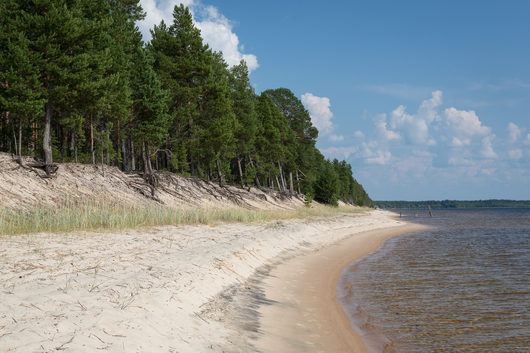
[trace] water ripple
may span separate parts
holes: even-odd
[[[530,352],[530,210],[515,209],[509,210],[491,210],[451,210],[435,211],[433,219],[409,217],[409,220],[431,225],[431,229],[393,238],[386,242],[380,250],[351,265],[343,274],[340,285],[342,296],[341,301],[355,324],[372,337],[384,337],[386,352]]]

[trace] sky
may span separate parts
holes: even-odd
[[[345,159],[352,167],[354,175],[374,200],[469,200],[497,198],[530,200],[530,40],[530,1],[451,1],[312,1],[184,0],[140,0],[147,16],[139,25],[146,42],[150,39],[149,28],[163,20],[171,24],[174,4],[182,3],[190,7],[204,39],[215,51],[222,51],[227,64],[234,65],[244,58],[251,71],[251,80],[256,92],[282,87],[289,88],[300,98],[320,132],[317,146],[327,158]]]

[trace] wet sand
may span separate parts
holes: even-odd
[[[402,226],[380,229],[356,234],[335,244],[307,254],[290,259],[273,268],[262,284],[266,299],[274,304],[259,307],[261,333],[253,345],[262,352],[367,352],[374,351],[367,345],[368,341],[352,328],[350,321],[337,299],[337,285],[340,276],[345,267],[378,248],[384,240],[396,235],[425,228],[423,225],[407,224]]]

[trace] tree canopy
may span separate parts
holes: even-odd
[[[288,194],[302,193],[321,202],[335,204],[339,201],[370,206],[372,202],[361,185],[354,179],[351,166],[344,161],[326,160],[315,146],[318,133],[301,101],[287,88],[270,89],[258,94],[252,89],[247,64],[243,61],[230,68],[220,52],[215,52],[204,42],[200,31],[194,24],[191,11],[183,5],[175,6],[171,24],[162,22],[151,29],[152,41],[145,45],[135,23],[146,16],[137,0],[4,0],[0,4],[0,118],[0,151],[41,157],[48,173],[54,161],[73,161],[81,163],[98,163],[117,166],[126,171],[141,170],[146,176],[164,170],[226,184],[253,185]]]

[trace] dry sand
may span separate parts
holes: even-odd
[[[276,338],[270,328],[270,321],[260,322],[256,302],[271,304],[258,289],[256,277],[270,269],[271,264],[293,256],[326,248],[315,254],[327,254],[330,245],[346,238],[365,244],[359,251],[359,256],[377,245],[384,237],[374,243],[371,235],[362,232],[404,225],[387,212],[373,211],[363,214],[338,216],[332,219],[292,220],[256,225],[228,224],[214,226],[159,227],[150,229],[112,233],[42,234],[0,237],[0,352],[49,352],[54,351],[77,352],[247,352],[266,347],[259,339],[263,331],[272,341]],[[335,286],[338,270],[348,263],[345,257],[342,262],[330,255],[326,255],[330,270],[313,271],[314,267],[293,267],[292,273],[305,286],[304,276],[322,275],[328,279],[328,286]],[[299,329],[312,333],[321,329],[309,325],[311,318],[302,320],[282,310],[282,314],[273,321],[285,323],[292,322],[303,324]],[[324,311],[320,315],[340,316],[340,307],[335,303],[319,307]],[[293,303],[294,312],[311,303],[298,302],[291,296],[284,303]],[[250,292],[254,301],[243,301],[245,292]],[[349,253],[347,260],[351,261],[356,255]],[[344,335],[348,335],[343,316],[343,321]],[[322,335],[312,340],[328,339]],[[293,288],[295,297],[301,294]],[[268,305],[271,310],[279,305]]]

